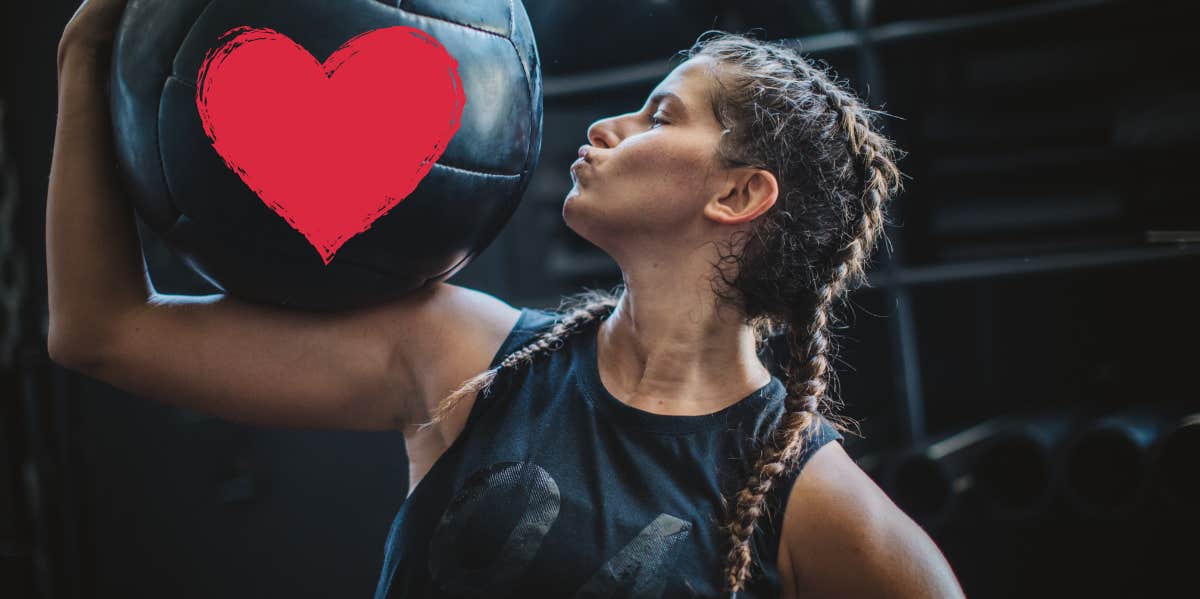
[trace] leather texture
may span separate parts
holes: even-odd
[[[225,292],[249,300],[312,310],[341,310],[388,302],[436,280],[445,280],[464,267],[493,241],[517,208],[541,153],[543,111],[541,73],[535,39],[524,6],[519,0],[477,0],[472,2],[348,0],[130,0],[115,41],[110,97],[121,173],[141,217],[192,269]],[[238,26],[269,27],[290,37],[321,61],[352,37],[370,30],[399,25],[418,28],[432,35],[456,58],[466,97],[460,128],[433,169],[414,191],[366,231],[348,241],[327,267],[304,237],[262,202],[222,160],[203,131],[195,102],[196,80],[203,58],[224,32]]]

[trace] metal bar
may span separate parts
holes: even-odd
[[[1145,238],[1147,243],[1171,243],[1200,242],[1200,230],[1147,230]]]
[[[883,44],[972,31],[993,26],[1000,26],[1059,15],[1112,3],[1120,0],[1061,0],[1033,6],[992,10],[969,15],[896,22],[869,28],[831,32],[796,38],[783,38],[774,40],[808,54],[820,54],[857,49],[863,44]],[[669,58],[625,66],[571,75],[548,76],[543,79],[543,98],[550,99],[577,94],[599,92],[624,86],[653,83],[665,77],[672,69]]]
[[[1004,259],[975,261],[938,265],[901,268],[889,273],[885,271],[871,273],[869,279],[872,285],[908,287],[1039,273],[1070,271],[1112,266],[1155,262],[1200,256],[1200,245],[1181,244],[1176,246],[1166,247],[1157,246],[1098,251],[1064,253]]]
[[[900,21],[852,31],[839,31],[797,38],[778,40],[810,53],[822,53],[852,49],[864,42],[877,45],[974,31],[1060,15],[1113,3],[1119,0],[1061,0],[1029,6],[991,10],[968,15]]]
[[[863,39],[863,35],[856,31],[835,31],[797,38],[784,38],[777,41],[783,44],[796,49],[804,53],[819,54],[856,49]]]
[[[883,253],[883,271],[890,275],[884,289],[886,296],[896,310],[888,320],[889,336],[892,349],[891,355],[893,363],[892,375],[895,387],[900,393],[896,416],[899,430],[905,431],[901,443],[908,446],[923,441],[925,436],[925,414],[917,340],[917,331],[913,315],[911,294],[908,289],[895,284],[896,274],[902,270],[904,247],[902,239],[892,241],[892,251]],[[866,85],[871,105],[885,105],[886,93],[881,63],[870,36],[866,34],[873,14],[874,0],[855,0],[853,4],[853,20],[859,34],[858,54],[859,60],[859,85]],[[892,201],[892,209],[902,211],[903,205],[898,201]]]
[[[574,94],[600,92],[629,85],[653,83],[665,77],[673,68],[669,61],[665,59],[626,66],[593,71],[574,75],[563,75],[543,78],[543,97],[547,99]]]
[[[1008,25],[1043,18],[1055,16],[1112,3],[1117,0],[1061,0],[1028,6],[987,11],[969,15],[896,22],[878,26],[867,31],[866,35],[870,36],[875,43],[888,43],[927,37],[973,31],[988,27]]]
[[[908,444],[917,444],[923,442],[926,436],[926,421],[917,332],[913,314],[911,294],[905,287],[896,286],[889,291],[896,311],[889,321],[894,357],[897,362],[900,369],[893,375],[902,391],[900,409],[900,417],[901,430],[906,431],[906,438],[902,440]]]

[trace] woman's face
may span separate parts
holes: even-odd
[[[731,181],[717,160],[716,149],[722,130],[713,113],[709,95],[716,85],[709,71],[712,58],[694,57],[676,67],[654,90],[640,110],[597,120],[587,131],[588,144],[580,149],[587,156],[571,166],[573,185],[564,202],[563,217],[568,226],[622,263],[622,256],[644,255],[647,249],[660,251],[668,240],[678,246],[711,237],[716,223],[706,206],[730,191]]]

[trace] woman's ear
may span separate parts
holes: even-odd
[[[705,207],[705,213],[709,218],[725,224],[736,224],[751,221],[767,211],[775,204],[778,194],[778,184],[774,174],[764,169],[747,167],[733,170],[723,195],[714,198]]]

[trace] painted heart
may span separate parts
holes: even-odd
[[[343,243],[364,231],[410,194],[433,167],[458,129],[465,99],[455,60],[431,35],[412,27],[396,26],[367,32],[350,39],[322,63],[288,37],[270,29],[239,27],[224,33],[217,48],[208,52],[198,74],[196,100],[203,127],[216,152],[259,198],[307,239],[327,266]]]

